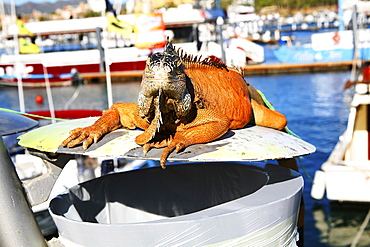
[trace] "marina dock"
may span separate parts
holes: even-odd
[[[297,73],[319,72],[332,71],[341,71],[350,70],[352,66],[353,61],[345,61],[341,62],[327,62],[323,63],[319,62],[304,64],[293,64],[283,63],[267,64],[251,65],[244,68],[244,75],[262,75],[277,74],[281,74],[290,73],[288,74]]]
[[[244,75],[248,76],[251,75],[262,75],[277,74],[308,73],[315,72],[338,71],[347,71],[351,69],[353,62],[351,61],[345,61],[341,62],[330,62],[320,63],[320,62],[305,64],[299,64],[277,63],[272,64],[266,63],[254,65],[247,65],[244,69]],[[111,72],[111,77],[113,82],[136,81],[140,81],[143,71],[141,70],[136,70],[132,71]],[[100,73],[85,73],[82,75],[84,79],[87,83],[91,83],[103,81],[105,80],[106,75],[105,71]]]

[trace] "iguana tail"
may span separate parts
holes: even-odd
[[[264,94],[259,90],[257,90],[251,86],[248,87],[252,99],[256,100],[259,103],[263,103],[268,108],[272,110],[275,110],[273,106],[271,104],[266,98]],[[284,129],[287,133],[291,135],[301,139],[299,136],[292,131],[286,126],[285,125]]]

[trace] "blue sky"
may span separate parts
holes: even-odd
[[[22,5],[23,3],[30,2],[38,3],[49,2],[55,2],[58,0],[14,0],[15,4],[18,5]],[[10,3],[12,1],[10,0],[6,0],[3,2],[7,3],[6,2]]]

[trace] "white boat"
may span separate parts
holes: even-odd
[[[363,68],[363,78],[358,82],[352,83],[355,91],[351,101],[347,127],[337,143],[327,161],[321,166],[321,170],[316,171],[311,192],[311,196],[316,199],[322,199],[326,190],[326,197],[330,200],[337,201],[360,202],[370,202],[370,138],[369,134],[370,122],[370,111],[369,64]]]
[[[323,62],[327,63],[334,62],[347,62],[355,59],[370,60],[370,45],[368,23],[366,13],[370,6],[368,2],[344,0],[345,1],[338,1],[338,12],[340,21],[338,30],[334,31],[314,33],[311,37],[311,43],[301,44],[300,43],[292,44],[291,40],[281,40],[282,45],[278,49],[274,49],[273,52],[280,63],[298,63],[302,64],[307,63]],[[351,30],[345,30],[345,26],[349,29]],[[357,54],[355,54],[355,50],[357,50]]]
[[[311,192],[311,196],[315,199],[323,199],[325,192],[327,198],[332,201],[349,202],[370,202],[370,134],[369,136],[370,127],[370,62],[362,62],[368,60],[360,56],[363,52],[360,45],[361,41],[361,32],[356,32],[357,28],[357,16],[355,13],[352,20],[354,24],[353,27],[353,59],[351,79],[346,84],[344,89],[350,94],[348,120],[346,129],[335,146],[327,161],[323,163],[320,170],[316,171]],[[361,70],[358,69],[362,63]],[[356,13],[356,6],[353,12]]]
[[[132,15],[118,16],[120,20],[131,26],[148,23],[146,29],[136,35],[132,34],[134,39],[126,38],[113,32],[107,32],[108,22],[106,17],[96,17],[81,19],[74,19],[39,22],[31,22],[23,25],[36,37],[34,42],[39,48],[39,52],[19,54],[12,48],[17,47],[12,40],[3,43],[2,48],[9,52],[1,54],[0,61],[0,82],[9,85],[17,85],[17,75],[27,80],[29,86],[35,85],[39,86],[47,77],[52,85],[61,85],[61,75],[70,74],[72,70],[76,70],[85,78],[100,78],[109,69],[113,76],[118,73],[121,77],[127,71],[140,71],[144,70],[146,58],[157,49],[163,47],[165,42],[164,23],[160,14],[145,14],[136,16]],[[2,35],[9,39],[18,33],[18,27],[14,24],[9,26],[8,32]],[[153,36],[149,43],[142,43],[143,38],[149,33]],[[160,30],[152,31],[151,28],[161,26]]]

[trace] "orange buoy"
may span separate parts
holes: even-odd
[[[35,100],[37,104],[42,104],[43,102],[43,96],[41,95],[36,95]]]

